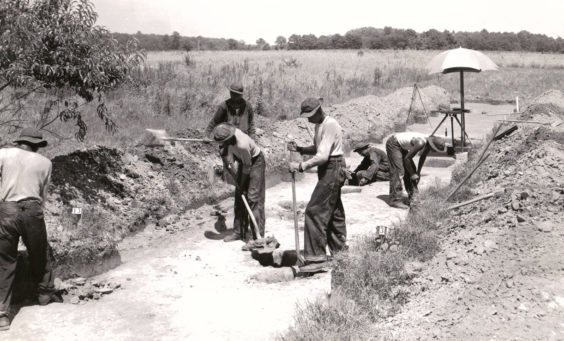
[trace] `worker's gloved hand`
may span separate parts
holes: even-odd
[[[368,179],[364,178],[360,178],[359,182],[359,186],[363,186],[367,184],[368,183]]]
[[[289,165],[289,172],[293,173],[299,171],[300,171],[300,163],[296,162],[290,162]]]
[[[298,151],[298,147],[295,141],[291,141],[287,143],[287,149],[292,152],[296,152]]]

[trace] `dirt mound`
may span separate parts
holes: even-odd
[[[49,198],[46,204],[46,217],[51,245],[54,251],[57,275],[63,278],[78,276],[90,276],[104,271],[119,264],[119,254],[116,249],[116,244],[126,236],[142,229],[148,224],[154,224],[161,228],[174,229],[175,217],[189,208],[223,199],[231,194],[232,188],[218,184],[210,183],[207,165],[211,165],[215,162],[211,146],[192,145],[187,147],[177,144],[161,148],[141,147],[135,149],[133,154],[103,147],[58,156],[53,159],[53,171]]]
[[[474,176],[466,199],[472,198],[501,189],[503,194],[453,210],[451,216],[441,224],[449,233],[443,244],[443,249],[415,281],[416,287],[410,289],[422,293],[405,307],[405,312],[394,318],[394,330],[401,330],[397,338],[409,340],[419,338],[464,339],[470,337],[475,339],[494,338],[552,339],[561,326],[562,315],[559,303],[564,294],[561,284],[562,272],[560,259],[564,256],[562,237],[564,222],[564,177],[564,148],[563,133],[549,126],[536,127],[522,124],[516,132],[490,146],[491,155]]]
[[[526,108],[520,116],[521,119],[526,120],[533,120],[549,124],[559,120],[564,120],[564,93],[558,90],[550,90],[545,92],[533,100],[531,104],[526,107]]]

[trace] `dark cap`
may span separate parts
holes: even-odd
[[[43,147],[47,146],[48,142],[47,141],[43,139],[43,136],[40,130],[36,128],[23,128],[20,133],[20,135],[18,139],[14,140],[15,143],[24,142],[30,143],[39,147]]]
[[[446,146],[444,138],[437,136],[429,136],[428,141],[431,148],[437,152],[444,152],[446,148]]]
[[[229,88],[229,91],[232,92],[243,95],[244,89],[244,88],[242,84],[240,83],[232,83]]]
[[[215,141],[221,143],[222,143],[234,136],[235,132],[235,127],[232,127],[234,126],[228,124],[222,123],[215,127],[213,131],[213,136]]]
[[[361,142],[354,144],[354,147],[353,152],[358,152],[365,148],[369,147],[369,143]]]
[[[313,116],[321,106],[322,102],[323,102],[323,98],[315,98],[311,97],[306,99],[301,103],[301,107],[300,116],[303,117],[307,118]]]

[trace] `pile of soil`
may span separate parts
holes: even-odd
[[[212,164],[212,146],[185,146],[177,145],[158,148],[139,146],[132,154],[104,147],[75,152],[53,158],[52,178],[46,210],[46,219],[50,241],[56,262],[56,275],[62,278],[78,276],[85,277],[100,273],[119,264],[119,255],[116,250],[116,244],[126,236],[142,229],[149,224],[173,230],[176,217],[187,209],[222,199],[230,195],[233,188],[210,182],[207,165]]]
[[[421,273],[410,290],[418,293],[413,300],[405,306],[403,312],[389,321],[385,329],[399,339],[468,339],[558,339],[564,308],[564,290],[562,286],[562,267],[561,260],[564,255],[564,211],[564,132],[562,128],[521,124],[516,132],[492,144],[490,148],[491,155],[474,176],[475,183],[471,185],[470,198],[502,189],[503,194],[453,210],[451,217],[439,224],[448,232],[442,245],[443,249],[422,271],[421,265],[415,266]]]
[[[520,116],[521,119],[526,120],[532,120],[549,124],[564,120],[564,93],[557,90],[549,90],[533,100],[531,104],[526,107],[526,108]]]

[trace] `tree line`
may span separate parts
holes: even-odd
[[[437,50],[461,47],[479,50],[548,52],[559,53],[564,53],[564,39],[549,37],[543,34],[534,34],[527,31],[522,31],[517,33],[507,32],[489,32],[485,29],[478,32],[468,32],[440,31],[433,29],[420,33],[410,29],[405,29],[364,27],[348,31],[345,35],[338,34],[317,36],[313,34],[300,35],[294,34],[288,37],[278,36],[274,44],[270,45],[262,38],[257,39],[256,44],[248,44],[241,40],[220,38],[194,37],[188,37],[182,36],[176,31],[170,35],[144,34],[139,31],[135,34],[114,33],[114,37],[119,41],[124,43],[135,37],[140,47],[148,51],[157,50],[257,50],[281,49],[298,50],[321,49],[412,49],[423,50],[430,49]]]

